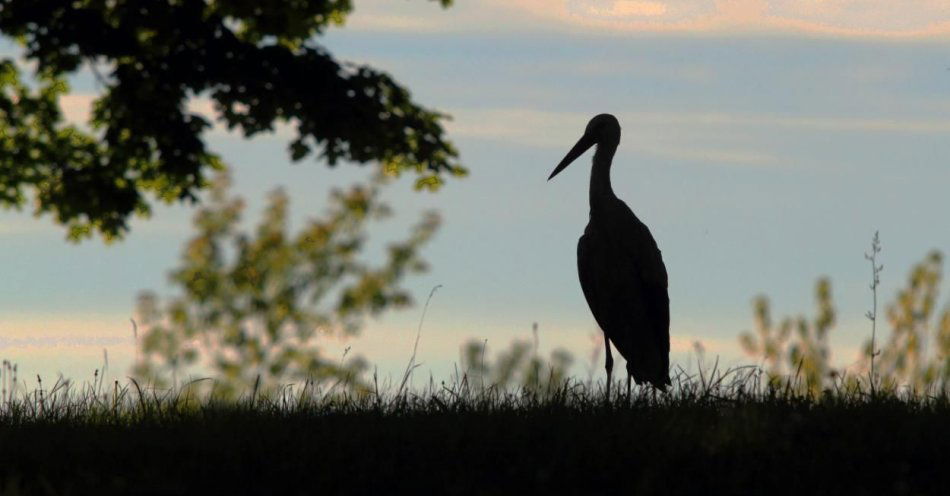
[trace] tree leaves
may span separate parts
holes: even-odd
[[[210,366],[222,394],[236,394],[256,383],[267,390],[289,382],[337,378],[356,388],[365,363],[358,359],[343,363],[324,358],[318,346],[320,335],[357,333],[365,317],[412,304],[410,294],[398,285],[406,276],[427,270],[418,250],[432,237],[440,222],[434,213],[426,214],[403,241],[390,245],[386,261],[378,266],[368,266],[357,257],[365,242],[366,223],[386,216],[390,209],[378,199],[382,175],[370,184],[332,193],[330,211],[295,233],[290,233],[287,220],[289,199],[280,189],[270,194],[264,216],[252,235],[237,230],[244,203],[227,195],[228,178],[221,174],[212,186],[211,203],[199,211],[195,218],[196,233],[184,249],[180,266],[172,274],[172,281],[183,292],[161,309],[155,296],[146,292],[140,299],[138,312],[145,331],[135,376],[162,387],[198,365]]]
[[[536,350],[537,344],[524,340],[515,340],[510,343],[508,349],[497,354],[492,361],[487,355],[487,343],[483,341],[470,340],[463,346],[461,360],[466,383],[471,387],[480,389],[489,387],[504,389],[514,386],[526,391],[539,392],[557,388],[566,378],[574,358],[569,352],[560,348],[553,350],[548,360],[538,355]]]
[[[830,353],[827,343],[828,332],[835,322],[835,311],[833,306],[830,280],[821,277],[816,284],[815,291],[817,314],[813,321],[809,322],[804,316],[782,318],[777,328],[773,326],[769,300],[764,296],[759,296],[754,300],[755,332],[746,331],[740,335],[739,340],[744,352],[765,362],[770,381],[774,384],[781,380],[782,376],[792,374],[801,378],[808,389],[812,391],[820,391],[831,370],[829,365]]]
[[[950,385],[950,305],[938,309],[939,284],[942,277],[942,254],[936,250],[929,253],[924,260],[913,267],[908,277],[906,285],[886,307],[891,331],[876,360],[874,381],[888,387],[908,386],[919,392]],[[764,361],[770,378],[774,380],[784,379],[789,375],[801,377],[809,390],[816,392],[831,384],[831,378],[845,376],[845,370],[834,370],[830,363],[830,351],[827,345],[828,333],[835,323],[835,312],[829,281],[823,277],[816,285],[817,316],[810,322],[803,317],[784,318],[776,329],[772,326],[768,298],[761,296],[754,301],[756,327],[754,332],[743,332],[738,339],[745,353]],[[871,340],[867,339],[863,347],[863,353],[857,364],[857,371],[862,375],[870,370]]]
[[[77,239],[99,232],[109,240],[127,232],[129,215],[149,212],[148,193],[165,202],[194,201],[198,192],[207,187],[206,174],[223,167],[217,155],[207,149],[203,136],[211,123],[186,109],[186,102],[198,95],[208,95],[225,125],[249,137],[274,130],[277,123],[289,123],[298,134],[287,146],[294,161],[315,155],[333,165],[341,161],[382,164],[392,176],[412,169],[422,176],[416,188],[436,190],[446,175],[464,175],[455,147],[445,138],[441,122],[447,117],[416,104],[408,91],[384,73],[365,66],[339,62],[312,40],[332,25],[342,24],[352,9],[350,0],[299,0],[283,2],[253,2],[242,0],[0,0],[0,31],[20,41],[26,49],[26,58],[37,63],[41,84],[35,95],[21,83],[14,63],[5,60],[0,75],[0,144],[8,152],[0,162],[0,205],[21,206],[27,189],[37,191],[37,214],[53,213]],[[108,70],[100,79],[104,92],[94,105],[91,133],[63,124],[57,100],[64,92],[64,77],[78,70],[85,63]]]
[[[908,384],[918,389],[925,389],[935,384],[950,384],[950,341],[945,337],[950,336],[950,305],[940,312],[937,305],[937,298],[942,277],[942,254],[935,250],[927,255],[924,260],[914,266],[908,277],[906,287],[900,290],[893,301],[886,308],[886,314],[892,329],[876,365],[881,374],[891,382]],[[864,346],[869,349],[870,342]]]

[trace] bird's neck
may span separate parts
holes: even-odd
[[[604,144],[598,144],[594,155],[593,162],[590,185],[590,206],[592,210],[602,205],[606,201],[616,198],[612,189],[610,178],[610,170],[613,158],[616,151],[616,145]]]

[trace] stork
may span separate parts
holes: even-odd
[[[646,225],[641,222],[627,205],[615,195],[611,186],[610,169],[621,135],[619,121],[611,114],[600,114],[590,120],[583,135],[549,176],[550,180],[591,147],[596,145],[591,176],[589,197],[590,209],[589,221],[578,243],[577,252],[579,278],[585,297],[597,323],[605,334],[607,385],[606,393],[609,400],[613,365],[611,342],[627,363],[627,392],[629,397],[631,376],[638,384],[647,383],[663,391],[669,384],[669,305],[667,272],[658,246]]]

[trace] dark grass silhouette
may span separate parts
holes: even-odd
[[[794,380],[772,388],[758,369],[736,369],[725,373],[675,374],[669,392],[654,397],[650,388],[634,388],[632,396],[616,394],[607,401],[602,387],[568,381],[544,390],[508,391],[470,387],[464,376],[450,384],[431,383],[423,391],[353,395],[312,384],[268,398],[250,392],[240,403],[225,403],[193,394],[196,384],[166,392],[114,386],[107,393],[90,386],[76,393],[63,386],[5,398],[0,415],[0,493],[7,494],[372,494],[426,494],[597,493],[619,491],[624,494],[707,492],[725,494],[944,494],[950,480],[945,461],[950,448],[950,402],[945,392],[928,396],[893,390],[870,394],[860,387],[832,390],[815,397]]]
[[[627,363],[627,391],[629,395],[631,375],[638,385],[646,383],[664,390],[669,384],[670,319],[667,272],[656,242],[647,227],[613,191],[610,180],[610,170],[621,132],[618,120],[611,114],[600,114],[590,120],[583,135],[549,176],[549,181],[591,147],[596,145],[590,182],[590,220],[578,244],[577,251],[579,279],[587,302],[599,326],[605,334],[605,363],[608,379],[608,396],[613,364],[610,343],[616,347]]]

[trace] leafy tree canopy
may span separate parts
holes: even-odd
[[[943,255],[935,249],[911,270],[906,285],[885,308],[891,329],[882,346],[876,344],[873,350],[870,338],[864,343],[862,355],[849,375],[848,369],[835,369],[830,362],[831,357],[827,339],[837,319],[828,278],[820,278],[815,286],[816,316],[812,321],[802,316],[782,318],[777,326],[773,323],[769,300],[764,295],[754,299],[755,331],[741,333],[739,340],[745,353],[762,360],[772,385],[781,385],[787,380],[816,394],[824,388],[853,385],[857,380],[869,377],[871,356],[877,356],[877,365],[870,377],[874,386],[893,390],[899,387],[909,387],[919,392],[950,389],[950,302],[941,310],[938,299],[942,270]]]
[[[508,349],[496,354],[494,360],[487,356],[487,342],[477,340],[469,340],[462,348],[461,362],[465,385],[478,391],[488,388],[503,390],[513,387],[525,392],[535,393],[552,391],[564,383],[574,359],[569,352],[561,348],[555,349],[547,360],[537,353],[537,337],[535,333],[535,343],[525,340],[515,340],[510,344]]]
[[[265,393],[290,382],[337,380],[347,389],[359,388],[364,362],[356,357],[345,363],[326,357],[319,347],[327,336],[356,333],[366,317],[411,305],[410,293],[399,285],[405,277],[428,269],[419,252],[436,231],[440,220],[434,212],[426,213],[404,241],[390,244],[384,261],[372,267],[357,257],[365,244],[367,223],[390,216],[390,208],[380,200],[381,175],[368,185],[332,193],[327,214],[309,221],[305,227],[292,233],[288,224],[288,197],[279,190],[271,194],[266,211],[255,232],[249,234],[238,230],[244,202],[228,194],[229,178],[222,174],[212,185],[209,203],[195,215],[195,234],[184,248],[180,264],[171,279],[181,293],[163,305],[153,293],[143,293],[138,304],[138,320],[144,330],[133,375],[152,386],[164,387],[195,373],[209,374],[216,379],[217,391],[231,398],[254,387]]]
[[[211,126],[205,118],[187,110],[186,101],[199,95],[209,97],[225,125],[247,137],[273,130],[276,123],[289,122],[297,131],[288,148],[294,161],[316,154],[332,166],[343,160],[359,163],[380,162],[391,175],[412,169],[421,175],[416,186],[435,190],[446,174],[464,175],[454,147],[446,138],[441,124],[445,116],[414,103],[409,92],[388,75],[370,67],[340,62],[313,40],[332,25],[341,25],[353,8],[350,0],[286,0],[265,2],[241,0],[0,0],[0,31],[25,46],[25,58],[37,65],[36,84],[25,84],[14,60],[0,60],[0,205],[21,207],[30,191],[35,194],[37,214],[49,213],[68,226],[71,240],[99,233],[108,240],[126,233],[130,214],[147,215],[151,208],[146,193],[166,202],[192,201],[207,184],[207,171],[223,167],[218,157],[206,147],[202,134]],[[94,104],[89,132],[64,123],[58,100],[69,89],[64,79],[87,64],[95,71],[104,91]],[[447,7],[451,0],[438,0]]]
[[[810,320],[804,316],[782,318],[777,327],[773,325],[772,313],[769,299],[761,295],[754,299],[755,332],[746,331],[740,335],[739,340],[743,350],[748,354],[761,359],[765,362],[770,382],[774,385],[780,384],[787,376],[793,375],[801,379],[809,390],[813,392],[819,391],[834,371],[829,364],[831,356],[827,341],[829,332],[835,323],[836,313],[833,303],[830,280],[822,276],[815,285],[816,317]]]

